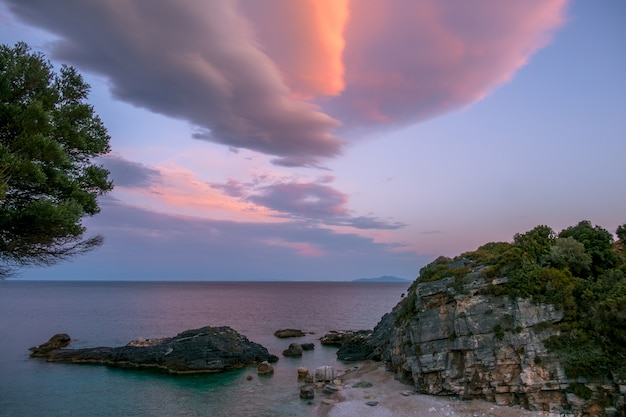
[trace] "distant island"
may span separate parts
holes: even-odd
[[[409,283],[413,281],[414,280],[410,280],[393,276],[380,276],[382,277],[368,278],[363,278],[352,280],[352,282],[374,282],[395,283]]]

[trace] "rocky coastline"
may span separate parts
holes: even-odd
[[[407,296],[389,313],[384,316],[373,331],[352,332],[340,341],[337,354],[339,359],[355,361],[372,360],[383,362],[388,370],[399,380],[414,386],[417,393],[471,400],[480,399],[502,406],[515,406],[530,410],[557,415],[569,415],[613,417],[626,416],[626,382],[617,375],[608,375],[602,378],[582,377],[567,377],[564,358],[546,348],[546,341],[559,331],[557,324],[563,319],[563,313],[553,305],[499,294],[493,287],[506,284],[506,279],[488,280],[473,272],[461,281],[454,277],[414,285]]]
[[[121,347],[102,347],[75,349],[66,349],[71,339],[67,334],[54,335],[47,343],[31,348],[31,358],[44,358],[47,362],[55,362],[81,364],[97,364],[124,368],[153,369],[175,374],[213,373],[226,371],[264,362],[276,362],[278,358],[268,352],[266,348],[249,340],[231,328],[225,327],[206,327],[185,331],[171,338],[155,339],[139,339]]]

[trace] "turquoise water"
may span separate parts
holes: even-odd
[[[0,281],[0,416],[304,416],[312,414],[315,406],[300,400],[296,369],[303,365],[310,369],[328,364],[344,369],[354,365],[336,362],[335,349],[321,346],[318,340],[327,331],[341,329],[370,329],[399,301],[409,284],[299,282],[275,283],[50,282]],[[153,372],[84,365],[52,364],[28,358],[28,347],[40,344],[56,333],[65,332],[73,338],[72,347],[120,346],[137,337],[151,338],[172,336],[184,330],[206,326],[228,325],[280,357],[272,377],[258,377],[254,367],[217,375],[176,376]],[[281,352],[293,341],[315,343],[315,349],[298,358],[283,358]],[[297,328],[314,333],[298,339],[279,339],[273,336],[274,331],[284,328]]]

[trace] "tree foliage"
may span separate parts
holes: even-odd
[[[105,127],[90,105],[86,101],[90,88],[74,68],[64,65],[57,74],[41,53],[32,52],[28,45],[20,42],[13,47],[0,45],[0,276],[5,276],[17,267],[29,265],[48,265],[89,250],[101,243],[101,236],[84,238],[85,229],[81,218],[99,213],[97,197],[113,189],[106,169],[92,162],[93,157],[109,153],[109,137]]]

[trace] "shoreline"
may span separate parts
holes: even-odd
[[[352,417],[357,415],[363,417],[432,417],[436,416],[453,417],[485,417],[489,416],[510,417],[544,417],[552,415],[544,412],[527,410],[520,407],[499,406],[494,403],[481,400],[473,400],[465,401],[449,397],[442,397],[420,394],[416,393],[414,387],[396,380],[394,374],[386,370],[383,363],[370,361],[359,363],[357,368],[350,369],[339,378],[342,383],[341,389],[335,393],[324,397],[316,407],[316,417]],[[366,405],[367,402],[377,403],[375,405]]]

